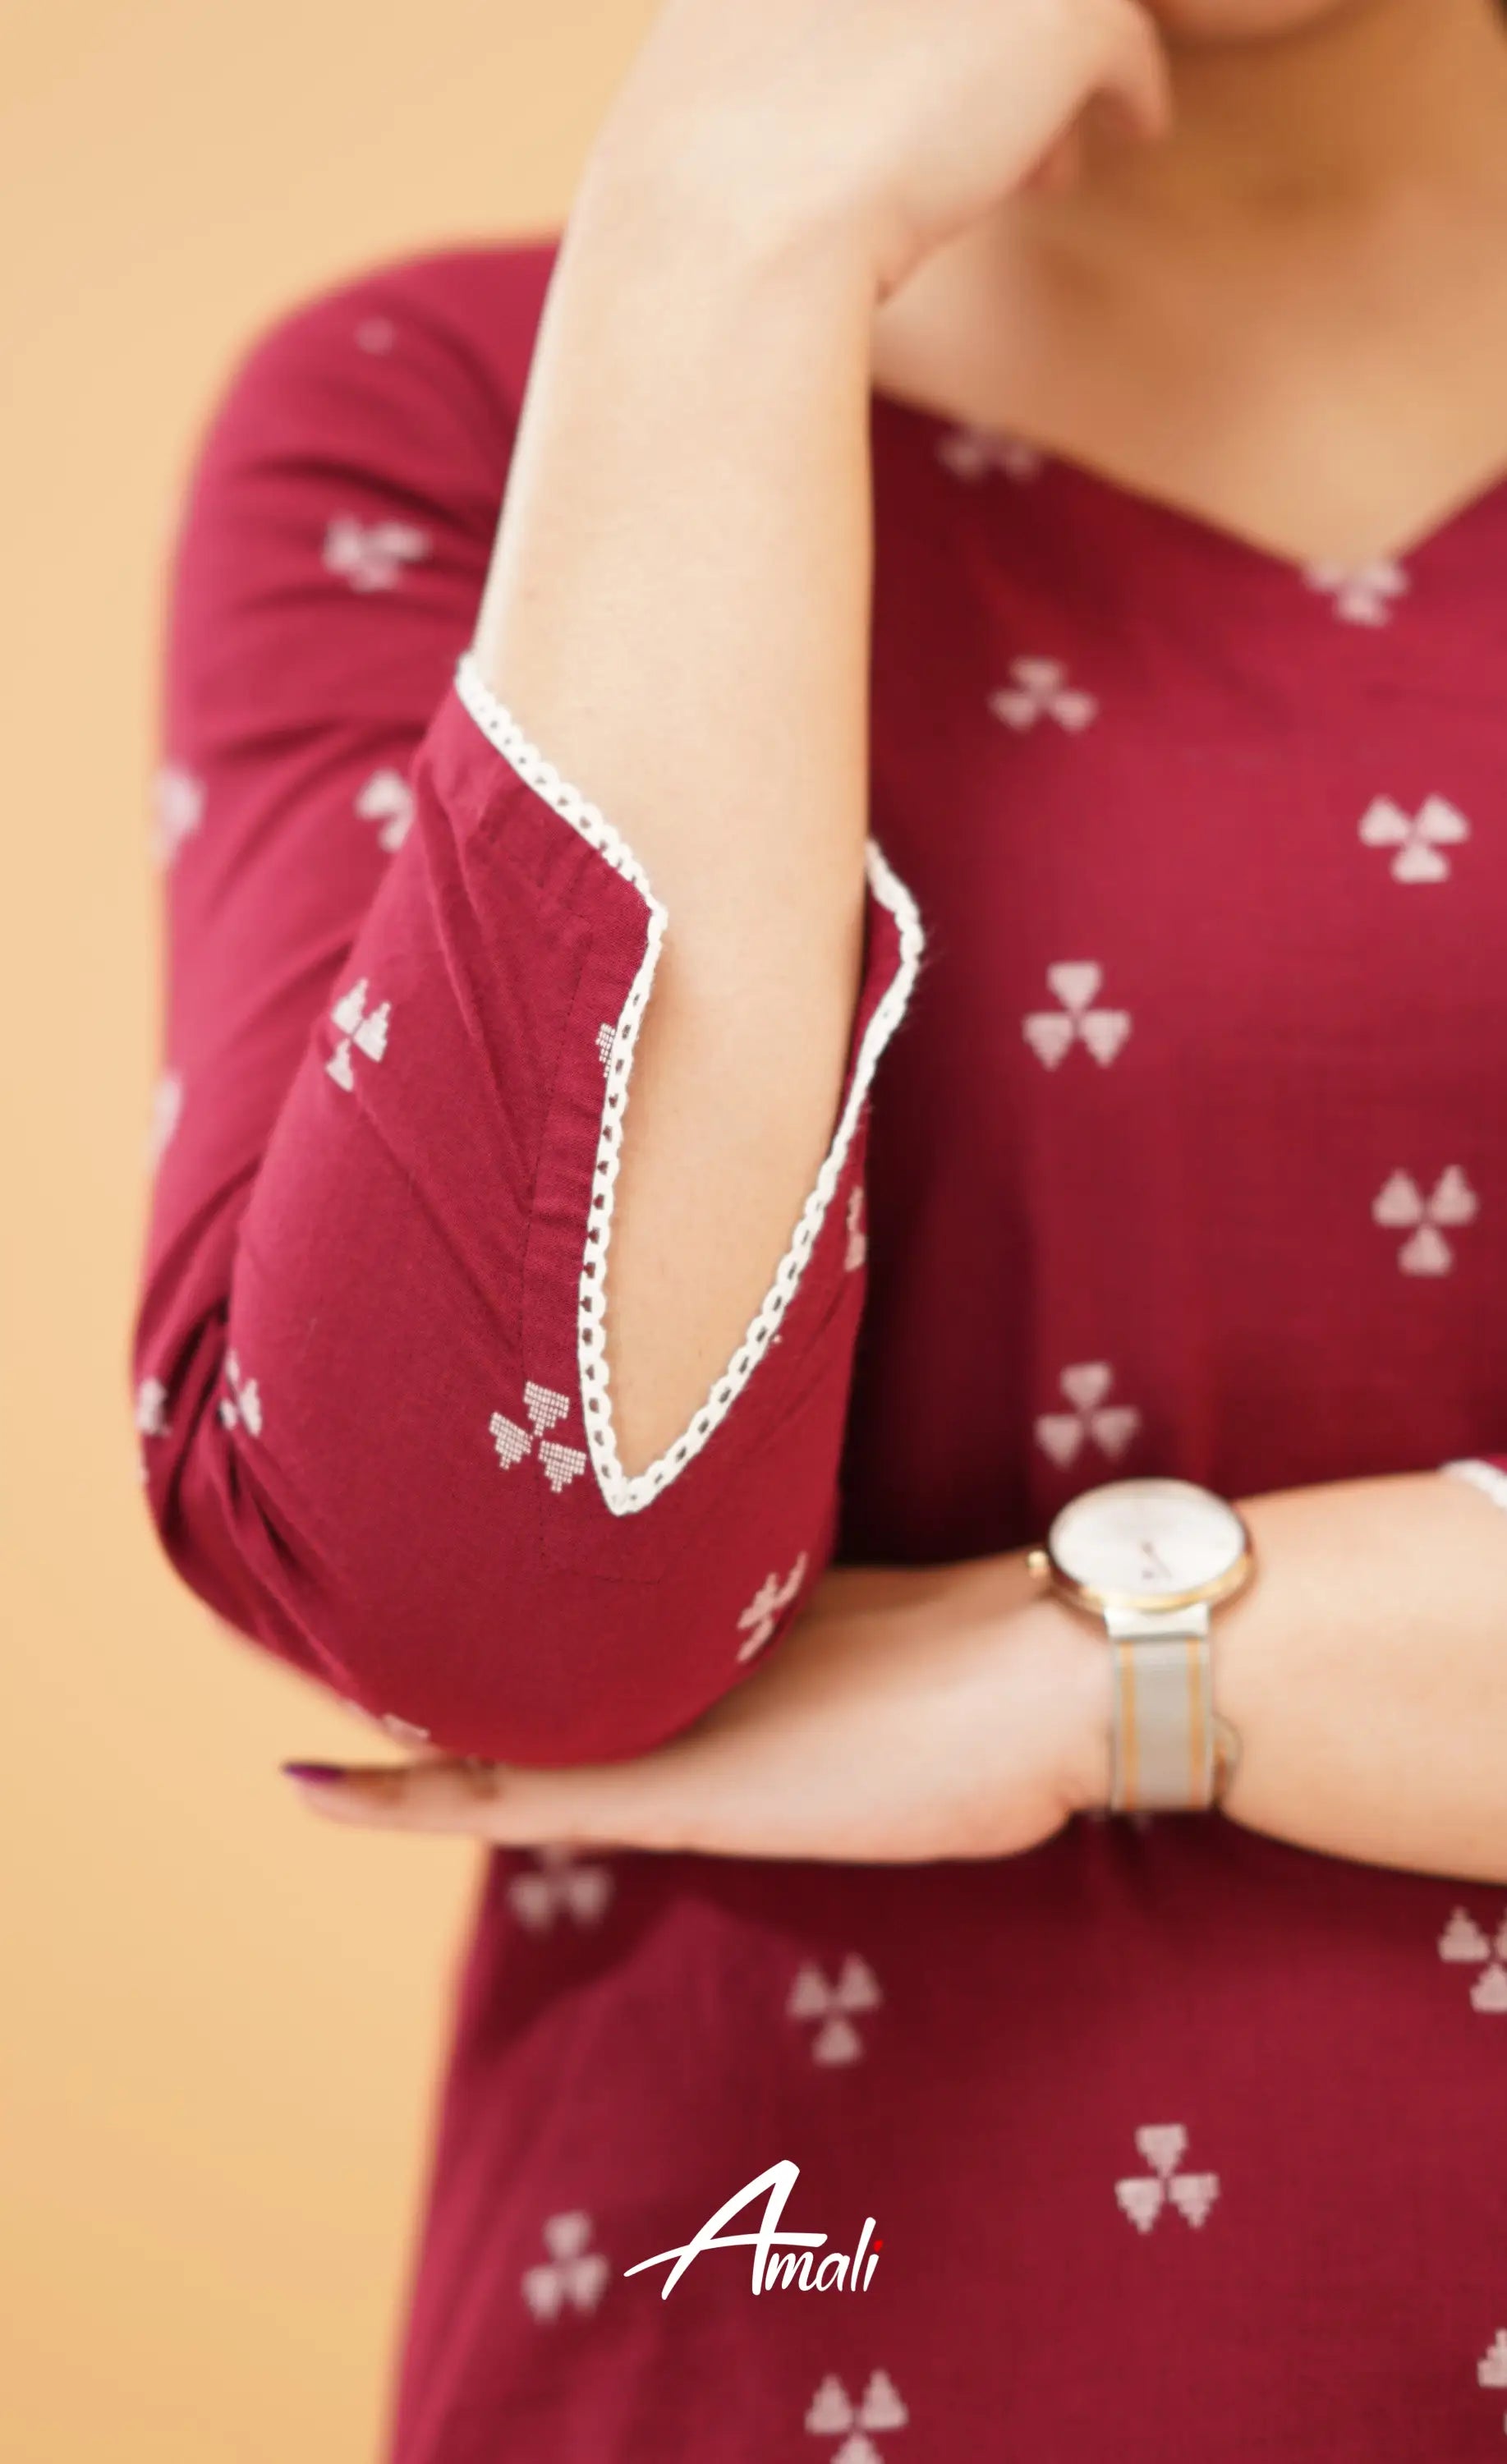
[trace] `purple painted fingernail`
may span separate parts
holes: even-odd
[[[343,1767],[326,1763],[291,1761],[280,1764],[279,1769],[285,1775],[317,1784],[342,1780],[347,1776]]]

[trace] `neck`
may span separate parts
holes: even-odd
[[[1260,39],[1170,41],[1176,124],[1165,142],[1150,145],[1095,142],[1078,189],[1042,207],[1060,215],[1063,229],[1166,217],[1282,228],[1348,222],[1394,195],[1488,190],[1507,201],[1507,13],[1496,0],[1349,0],[1296,30]]]

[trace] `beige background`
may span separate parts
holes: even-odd
[[[6,951],[0,984],[4,1088],[4,1604],[13,1615],[4,1670],[3,2224],[0,2228],[0,2441],[17,2464],[358,2464],[376,2455],[454,1961],[478,1866],[463,1844],[340,1832],[301,1810],[274,1768],[282,1756],[370,1752],[373,1732],[211,1620],[160,1559],[139,1495],[125,1348],[142,1219],[149,1089],[159,1064],[157,883],[147,852],[161,560],[201,420],[242,341],[302,291],[396,253],[557,226],[597,123],[652,11],[652,0],[20,0],[0,41],[0,153],[7,207],[0,281],[6,556],[3,616]]]

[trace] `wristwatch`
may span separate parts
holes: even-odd
[[[1231,1782],[1240,1750],[1235,1731],[1214,1711],[1211,1609],[1248,1584],[1256,1569],[1251,1534],[1236,1508],[1212,1491],[1182,1479],[1146,1476],[1103,1484],[1078,1495],[1055,1516],[1042,1548],[1029,1551],[1029,1569],[1068,1603],[1102,1618],[1113,1653],[1111,1812],[1205,1809],[1219,1802]]]

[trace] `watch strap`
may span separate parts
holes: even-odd
[[[1209,1612],[1206,1605],[1183,1613],[1146,1615],[1125,1610],[1105,1615],[1113,1670],[1110,1812],[1203,1810],[1217,1802],[1230,1783],[1238,1750],[1234,1732],[1214,1712]]]

